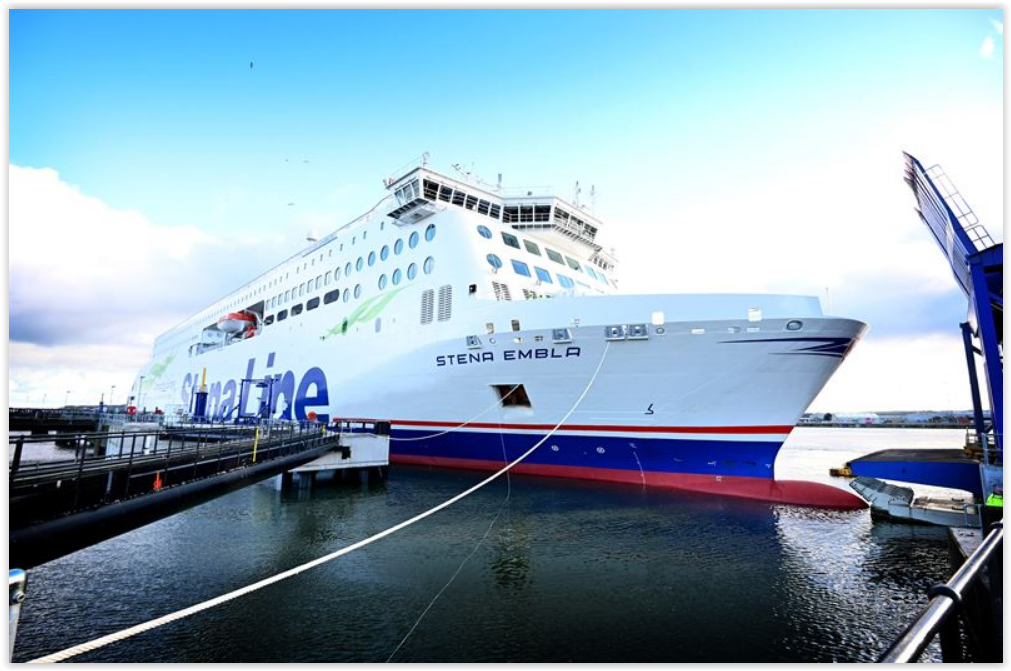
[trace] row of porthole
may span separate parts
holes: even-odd
[[[434,269],[434,258],[429,255],[424,262],[422,267],[425,274],[431,274]],[[395,286],[399,284],[403,275],[401,269],[397,268],[392,273],[389,280]],[[411,263],[408,267],[406,273],[408,280],[413,280],[417,275],[418,268],[416,263]],[[378,281],[378,287],[381,291],[386,288],[388,280],[386,274],[382,274]]]
[[[345,277],[349,276],[353,269],[357,271],[362,271],[366,263],[370,267],[374,266],[377,260],[377,253],[373,251],[368,254],[367,259],[364,257],[358,257],[357,261],[353,264],[349,260],[344,268],[344,273]],[[419,232],[415,231],[409,235],[407,246],[412,249],[416,248],[420,240]],[[433,241],[436,233],[436,228],[435,224],[429,224],[424,233],[425,240],[429,242]],[[404,240],[399,237],[393,246],[393,251],[394,255],[398,255],[402,253],[404,249]],[[378,260],[385,261],[389,258],[390,248],[388,245],[384,245],[381,249],[378,255]],[[339,277],[340,267],[337,269]]]

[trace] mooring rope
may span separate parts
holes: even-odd
[[[547,434],[524,453],[484,480],[461,493],[424,512],[360,541],[329,554],[244,587],[203,602],[128,628],[30,661],[29,663],[46,663],[61,662],[81,654],[101,648],[217,606],[299,574],[350,553],[412,525],[452,505],[494,481],[527,458],[556,432],[568,419],[581,403],[593,385],[606,358],[611,343],[607,342],[597,366],[586,387],[566,414]]]

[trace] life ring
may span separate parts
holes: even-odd
[[[317,413],[314,411],[310,411],[307,415],[307,419],[310,421],[316,421],[317,417]]]
[[[137,414],[137,410],[136,406],[131,405],[126,408],[126,414],[132,416]]]

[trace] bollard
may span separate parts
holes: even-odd
[[[12,659],[16,636],[21,604],[25,598],[27,578],[26,571],[19,569],[9,569],[9,663]]]

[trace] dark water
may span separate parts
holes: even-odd
[[[386,661],[437,595],[456,576],[393,657],[393,661],[872,661],[926,602],[924,588],[948,578],[945,529],[872,521],[867,511],[832,512],[614,485],[515,476],[500,481],[432,517],[354,553],[224,605],[76,658],[80,661],[162,662]],[[281,492],[267,481],[29,571],[29,594],[23,612],[14,661],[26,661],[217,596],[331,552],[421,512],[481,480],[482,474],[396,466],[386,484]],[[827,477],[827,468],[877,448],[958,446],[961,432],[939,431],[806,429],[796,431],[776,464],[780,476],[845,484]]]

